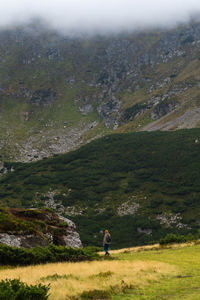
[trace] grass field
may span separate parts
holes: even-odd
[[[111,251],[113,260],[73,263],[60,263],[14,268],[5,268],[0,270],[0,279],[11,278],[17,278],[29,284],[34,284],[38,283],[47,284],[51,283],[50,295],[49,300],[80,299],[112,299],[116,300],[123,299],[191,299],[200,299],[200,245],[187,245],[162,248],[157,245],[150,247],[127,248],[120,251]]]

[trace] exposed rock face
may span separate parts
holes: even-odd
[[[99,106],[98,111],[99,115],[105,120],[105,125],[108,127],[113,126],[111,127],[116,127],[116,124],[118,124],[118,120],[120,116],[119,112],[122,104],[120,100],[118,99],[113,95],[112,94],[109,98],[109,100],[110,101],[104,102]]]
[[[56,92],[50,89],[47,90],[36,90],[32,95],[30,101],[31,104],[41,106],[46,106],[50,105],[54,100],[55,102]]]
[[[82,115],[86,115],[93,111],[93,108],[91,104],[87,104],[81,107],[79,107],[79,110]]]
[[[16,247],[20,247],[29,248],[37,246],[44,246],[44,247],[48,245],[48,241],[46,241],[42,238],[38,236],[32,235],[17,235],[5,233],[0,233],[0,243],[7,244],[5,245]]]
[[[30,161],[36,161],[55,154],[64,153],[74,149],[79,146],[83,144],[82,136],[87,132],[98,125],[98,122],[93,122],[86,125],[84,124],[80,124],[75,128],[68,128],[64,125],[62,129],[59,130],[49,129],[47,125],[47,129],[45,132],[41,132],[33,136],[30,136],[21,146],[19,150],[19,157],[17,161],[29,162]]]
[[[119,208],[118,206],[117,212],[119,216],[132,215],[136,214],[136,213],[138,210],[140,206],[139,203],[130,203],[127,202],[123,203]]]
[[[54,190],[52,190],[47,193],[48,194],[42,195],[46,198],[45,202],[45,206],[49,208],[54,210],[60,214],[58,215],[64,215],[71,216],[82,215],[83,211],[79,208],[74,206],[64,206],[61,201],[57,200],[56,201],[56,196],[61,196],[59,195],[66,196],[59,193],[59,191]],[[68,192],[69,194],[71,191],[71,189],[69,189]]]
[[[37,246],[41,246],[44,247],[51,243],[58,245],[63,245],[67,247],[81,248],[82,244],[79,235],[76,231],[76,227],[74,223],[70,220],[59,216],[55,213],[48,210],[29,209],[25,210],[19,209],[9,209],[9,212],[1,212],[1,214],[4,214],[4,218],[8,218],[9,228],[6,233],[5,231],[6,227],[0,221],[0,242],[8,245],[9,246],[29,248]]]
[[[153,120],[155,120],[159,119],[163,116],[168,114],[169,112],[173,111],[176,107],[176,101],[173,99],[171,99],[166,101],[161,102],[154,106],[151,116]]]
[[[184,224],[180,221],[182,221],[182,217],[181,217],[180,213],[175,214],[169,213],[170,214],[166,214],[158,215],[156,219],[160,221],[160,224],[164,225],[166,228],[170,228],[174,226],[175,227],[179,229],[185,228],[190,229],[192,229],[186,224]]]
[[[31,248],[36,246],[40,246],[44,247],[48,245],[49,243],[53,243],[53,235],[49,233],[45,234],[45,235],[47,239],[46,240],[43,238],[39,236],[33,235],[20,234],[16,234],[0,233],[0,242],[9,246],[18,247]],[[64,241],[65,246],[67,247],[80,248],[82,247],[82,243],[79,235],[76,231],[76,227],[74,223],[68,219],[61,217],[63,218],[59,217],[68,224],[68,227],[65,234],[62,237]]]
[[[81,242],[79,234],[76,232],[76,228],[75,223],[68,219],[61,216],[60,215],[60,219],[61,219],[68,224],[67,233],[67,235],[63,236],[63,238],[65,242],[66,247],[70,247],[81,248],[82,246],[82,242]]]

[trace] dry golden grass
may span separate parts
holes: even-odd
[[[136,252],[151,250],[156,250],[161,249],[161,246],[158,244],[153,244],[155,245],[142,246],[134,247],[126,248],[115,250],[108,251],[112,254],[117,254],[131,252]],[[100,255],[104,255],[106,253],[102,251],[103,252],[99,252]]]
[[[70,298],[70,296],[81,294],[84,291],[95,290],[93,289],[109,290],[110,286],[120,286],[122,281],[127,285],[142,286],[152,281],[158,280],[162,276],[176,274],[176,268],[170,265],[164,263],[152,261],[151,262],[133,261],[94,261],[92,262],[68,263],[59,263],[24,267],[20,267],[13,269],[9,269],[0,271],[0,280],[7,278],[12,279],[17,278],[29,284],[36,284],[41,282],[45,284],[51,283],[50,300],[65,300]],[[70,275],[69,278],[60,278],[56,280],[42,280],[40,279],[54,274],[58,274],[59,276]]]
[[[150,251],[155,250],[167,249],[180,248],[188,246],[193,246],[200,243],[200,240],[197,240],[193,242],[182,243],[174,244],[170,244],[163,246],[159,245],[161,244],[156,244],[144,246],[140,246],[134,247],[126,248],[115,250],[110,250],[109,252],[112,254],[116,254],[132,252]],[[101,255],[103,255],[106,253],[102,251],[98,253]]]

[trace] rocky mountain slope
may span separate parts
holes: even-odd
[[[70,153],[56,155],[36,162],[26,163],[5,163],[2,170],[2,175],[0,179],[0,204],[12,207],[48,207],[75,222],[83,245],[102,245],[103,230],[109,228],[112,234],[112,246],[117,248],[143,244],[152,241],[157,241],[166,234],[171,232],[183,234],[198,231],[200,222],[200,208],[199,204],[200,194],[200,129],[188,129],[169,132],[141,132],[110,135],[94,141]]]
[[[0,142],[1,160],[33,161],[57,153],[65,152],[75,148],[95,138],[110,132],[123,132],[147,130],[173,130],[184,128],[199,127],[200,121],[199,87],[200,75],[200,23],[196,22],[187,25],[183,25],[175,29],[124,34],[110,36],[80,37],[66,37],[50,30],[39,24],[34,24],[24,27],[12,28],[0,32]]]

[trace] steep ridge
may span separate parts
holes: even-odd
[[[0,147],[2,160],[32,161],[47,157],[55,153],[62,153],[75,148],[95,138],[113,132],[125,132],[145,130],[173,130],[184,128],[199,127],[200,121],[199,106],[200,52],[200,23],[196,22],[169,30],[142,32],[109,36],[81,37],[66,37],[50,30],[41,25],[32,24],[28,26],[15,28],[0,32]]]
[[[170,132],[141,132],[111,135],[95,140],[75,151],[30,163],[3,163],[0,184],[1,205],[12,207],[49,207],[75,222],[82,241],[84,245],[101,245],[102,241],[103,230],[108,227],[112,231],[113,246],[118,247],[136,245],[156,240],[170,232],[183,233],[194,232],[199,229],[200,215],[199,201],[200,193],[200,129],[187,129]]]

